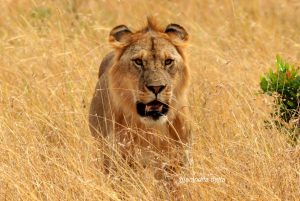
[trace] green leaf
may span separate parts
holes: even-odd
[[[268,91],[268,87],[269,85],[265,77],[262,77],[260,82],[260,86],[263,91],[266,92]]]
[[[294,108],[295,106],[294,102],[290,101],[287,101],[287,103],[290,107]]]

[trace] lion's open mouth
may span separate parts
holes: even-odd
[[[151,117],[155,120],[159,119],[159,118],[167,113],[169,109],[168,105],[165,104],[157,100],[155,100],[149,103],[145,104],[141,102],[137,102],[137,111],[140,116],[145,117]]]

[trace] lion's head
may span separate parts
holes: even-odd
[[[189,70],[183,53],[183,49],[188,39],[188,35],[184,28],[177,24],[170,24],[165,29],[161,29],[150,19],[146,27],[136,32],[131,31],[124,25],[116,26],[110,33],[109,40],[115,50],[114,64],[108,73],[109,84],[114,102],[124,115],[131,115],[145,123],[146,122],[159,123],[166,122],[167,119],[171,120],[174,116],[179,107],[182,107],[182,103],[186,98],[186,94],[189,78]]]

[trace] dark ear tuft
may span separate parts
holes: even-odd
[[[109,41],[112,43],[122,43],[126,37],[127,36],[132,33],[128,28],[127,26],[123,25],[119,25],[112,29],[109,35]]]
[[[167,35],[172,35],[173,37],[175,36],[176,38],[181,40],[182,41],[187,41],[188,39],[188,34],[185,29],[181,26],[177,24],[169,24],[166,28],[165,33],[169,34]]]

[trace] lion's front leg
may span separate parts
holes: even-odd
[[[174,142],[180,151],[176,153],[180,154],[177,157],[179,161],[179,163],[183,165],[181,166],[189,165],[192,163],[192,159],[190,155],[191,145],[192,141],[191,130],[191,124],[189,116],[188,117],[189,112],[189,108],[187,107],[182,107],[178,112],[175,118],[172,122],[169,123],[169,130],[170,136],[174,141]]]
[[[184,195],[183,189],[181,187],[179,183],[179,178],[183,176],[188,168],[192,162],[192,160],[189,154],[191,147],[191,129],[189,120],[187,117],[188,111],[188,107],[182,108],[181,112],[177,114],[177,115],[173,121],[169,123],[169,142],[165,148],[165,153],[163,159],[157,168],[156,174],[156,178],[162,180],[171,196],[175,196],[175,198],[180,200],[180,196]]]
[[[127,130],[129,129],[125,129],[121,130],[115,130],[109,134],[108,135],[107,137],[103,138],[102,143],[103,164],[104,172],[110,174],[114,174],[114,172],[119,168],[116,168],[122,164],[127,164],[132,167],[133,165],[133,158],[135,149],[134,148],[134,139],[132,135]]]
[[[131,130],[132,129],[124,128],[116,133],[116,140],[117,146],[116,146],[120,157],[119,159],[123,162],[130,166],[130,167],[134,168],[135,164],[136,146],[136,140],[134,135]]]

